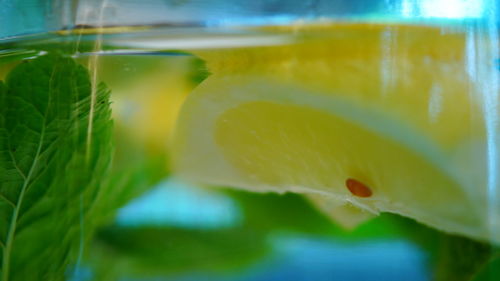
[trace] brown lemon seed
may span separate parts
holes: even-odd
[[[366,198],[372,196],[372,190],[367,186],[361,182],[357,180],[350,178],[348,178],[345,183],[348,189],[354,196]]]

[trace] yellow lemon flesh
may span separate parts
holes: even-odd
[[[293,43],[275,46],[200,51],[195,54],[206,60],[211,74],[188,98],[181,111],[174,139],[174,167],[180,175],[204,184],[231,186],[255,191],[296,192],[303,193],[332,213],[332,217],[347,226],[352,226],[373,214],[388,212],[400,214],[445,231],[484,240],[500,240],[490,234],[487,219],[486,161],[484,120],[480,102],[467,72],[466,36],[462,32],[428,27],[388,25],[332,24],[300,27],[293,31]],[[273,32],[288,32],[284,26],[268,29]],[[358,186],[345,186],[349,179]]]

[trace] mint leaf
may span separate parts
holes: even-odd
[[[87,70],[70,59],[58,55],[50,54],[20,64],[11,71],[0,88],[0,243],[2,247],[1,272],[2,281],[15,280],[64,280],[64,272],[69,260],[78,256],[79,236],[82,241],[84,234],[82,227],[88,219],[84,216],[91,208],[100,191],[100,179],[106,171],[110,160],[111,148],[110,140],[112,126],[108,99],[109,93],[103,84],[93,91]]]
[[[485,263],[479,272],[471,281],[486,281],[499,280],[500,278],[500,250],[497,249],[495,253],[491,257],[487,263]]]
[[[446,281],[450,280],[459,281],[467,281],[471,280],[473,276],[477,274],[491,256],[492,252],[491,245],[485,244],[463,237],[448,235],[443,233],[439,233],[438,239],[435,240],[435,245],[433,254],[434,264],[434,279],[437,281]]]
[[[197,85],[204,81],[210,74],[206,65],[205,61],[195,56],[194,56],[192,61],[191,64],[191,72],[188,77],[189,77],[189,80],[194,84],[192,85]]]
[[[88,263],[94,271],[95,280],[140,280],[154,277],[167,276],[189,272],[229,272],[243,268],[265,255],[270,249],[264,234],[248,228],[238,228],[214,230],[191,230],[156,227],[130,228],[113,225],[101,229],[97,234],[92,249],[92,254],[89,258]]]

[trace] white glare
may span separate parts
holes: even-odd
[[[482,0],[423,0],[422,3],[422,13],[424,17],[431,17],[454,18],[478,18],[482,16],[484,4]]]
[[[440,18],[456,19],[467,18],[482,18],[485,12],[485,0],[403,0],[401,4],[401,12],[404,17]]]

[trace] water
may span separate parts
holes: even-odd
[[[56,238],[73,241],[63,245],[49,244],[56,249],[71,249],[59,266],[42,271],[18,242],[49,230],[26,219],[27,228],[13,240],[9,280],[25,280],[18,267],[27,261],[32,271],[69,280],[332,280],[369,280],[370,275],[386,281],[405,274],[412,280],[470,280],[496,280],[499,276],[492,265],[498,258],[500,200],[498,190],[498,39],[495,10],[489,10],[489,20],[449,21],[439,20],[418,24],[373,21],[276,20],[276,24],[214,25],[166,26],[83,26],[51,33],[16,37],[0,41],[0,80],[20,62],[57,51],[88,68],[90,85],[90,121],[98,112],[99,82],[105,82],[112,92],[113,156],[108,173],[95,181],[102,192],[80,194],[77,219],[35,208],[50,226],[59,220],[72,222],[67,235]],[[345,186],[346,179],[354,179],[371,191],[366,199]],[[97,141],[91,124],[84,133],[87,156]],[[416,13],[415,3],[407,0],[406,14]],[[39,249],[47,241],[41,240],[23,248]],[[237,190],[203,187],[207,185],[233,187]],[[390,266],[398,260],[407,261],[397,268]],[[9,186],[7,176],[2,184],[2,193]],[[77,161],[91,163],[93,155]],[[106,20],[103,8],[97,22]],[[55,249],[48,257],[59,260]],[[268,191],[299,193],[277,195]]]

